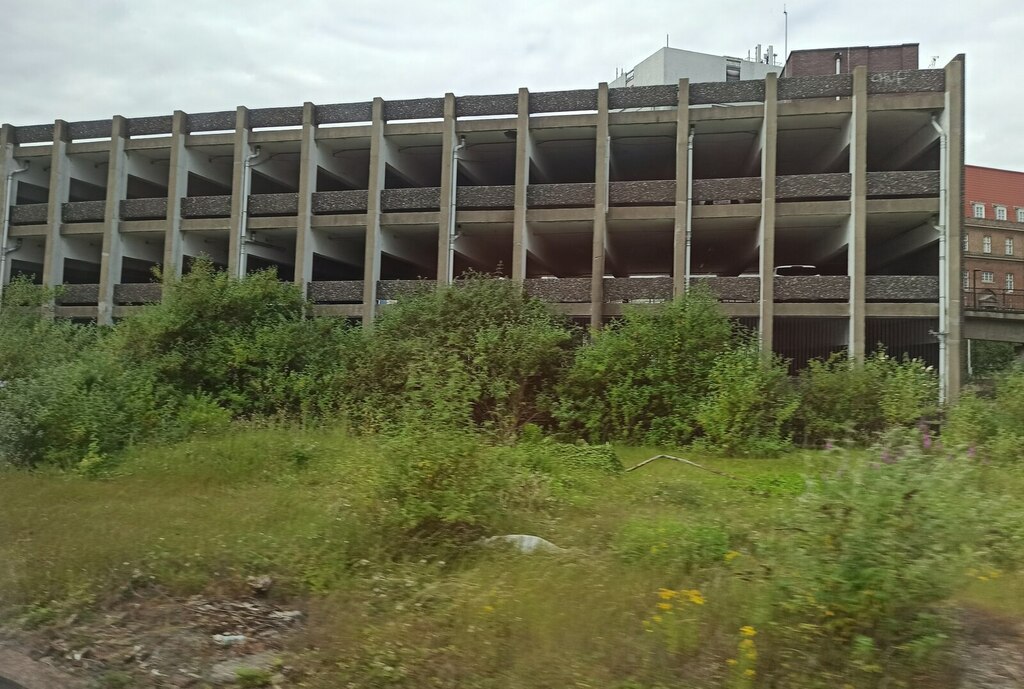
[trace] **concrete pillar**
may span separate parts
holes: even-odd
[[[314,252],[314,241],[312,223],[312,209],[313,195],[316,190],[318,166],[320,158],[316,135],[315,105],[310,102],[304,102],[303,112],[299,172],[299,183],[296,234],[295,261],[294,279],[305,297],[308,292],[309,284],[312,280]]]
[[[454,93],[446,93],[444,100],[444,115],[442,135],[442,156],[437,257],[437,282],[439,286],[449,284],[454,277],[453,254],[454,239],[456,232],[457,155],[456,150],[457,143],[456,128],[456,101]]]
[[[113,116],[107,175],[104,225],[100,269],[97,322],[101,325],[112,325],[114,301],[114,287],[121,281],[122,269],[122,241],[119,227],[120,221],[120,201],[126,197],[127,173],[127,157],[125,151],[125,144],[128,137],[128,120],[121,116]]]
[[[372,116],[370,150],[364,265],[363,306],[363,327],[372,328],[377,309],[377,286],[380,279],[382,234],[381,221],[381,193],[385,187],[385,177],[388,153],[385,138],[384,100],[376,96],[372,105]]]
[[[945,67],[945,107],[939,122],[947,134],[947,147],[944,168],[946,175],[946,196],[945,219],[947,263],[946,267],[947,293],[945,335],[947,355],[943,373],[946,381],[947,403],[952,404],[958,400],[962,381],[962,293],[961,289],[963,196],[964,136],[964,55],[959,55]]]
[[[676,143],[676,180],[675,213],[673,243],[673,297],[678,297],[684,293],[687,287],[686,281],[687,251],[687,235],[691,230],[688,224],[690,220],[687,213],[689,188],[689,152],[688,143],[690,131],[689,116],[689,79],[679,79],[678,94]]]
[[[62,205],[69,200],[70,180],[67,147],[69,140],[69,130],[67,121],[57,120],[54,125],[54,136],[51,152],[47,220],[47,236],[44,260],[43,281],[44,286],[59,286],[64,282],[64,268],[65,242],[61,233],[62,219]]]
[[[514,197],[513,232],[512,279],[521,282],[526,276],[528,238],[527,215],[527,190],[530,179],[530,139],[529,116],[529,91],[525,88],[520,88],[518,94],[518,113],[516,129],[516,163]]]
[[[594,200],[594,216],[592,232],[591,303],[590,325],[592,330],[598,330],[603,324],[604,300],[603,278],[605,273],[605,258],[608,245],[607,234],[607,221],[609,201],[610,169],[610,141],[608,95],[608,83],[602,82],[598,87]]]
[[[181,199],[187,196],[189,157],[185,142],[188,136],[187,117],[183,111],[178,110],[173,113],[170,147],[165,238],[162,270],[163,282],[168,283],[180,277],[182,271],[183,251],[183,238],[181,230]]]
[[[761,282],[760,289],[759,328],[761,349],[767,357],[771,355],[773,343],[774,309],[775,212],[777,120],[777,74],[769,73],[765,80],[765,92],[764,115],[760,139],[762,143],[761,160],[762,193],[761,216],[759,227],[759,266]]]
[[[17,178],[12,178],[8,185],[8,174],[18,168],[13,156],[15,140],[15,128],[9,124],[3,124],[0,128],[0,222],[7,217],[8,207],[16,201]],[[9,267],[10,257],[7,253],[8,246],[0,246],[0,269],[0,294],[3,286],[9,283],[11,271]]]
[[[866,243],[867,145],[868,118],[867,99],[867,67],[859,66],[854,69],[851,114],[851,120],[849,128],[849,169],[851,177],[850,215],[847,221],[848,274],[850,278],[848,355],[855,364],[863,363],[865,355],[865,290],[867,255]]]
[[[249,144],[250,127],[248,109],[240,105],[236,111],[236,120],[234,138],[231,208],[229,231],[228,271],[231,276],[245,276],[246,270],[245,239],[247,232],[248,198],[251,170],[250,164],[252,151]]]

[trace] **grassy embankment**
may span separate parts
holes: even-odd
[[[564,556],[522,556],[467,547],[458,551],[402,541],[381,516],[389,508],[377,498],[388,465],[377,442],[332,431],[256,429],[132,451],[113,477],[98,480],[62,473],[8,471],[0,476],[0,613],[39,625],[73,610],[97,607],[126,590],[152,587],[171,596],[202,591],[229,596],[244,593],[246,575],[269,574],[276,580],[272,595],[298,603],[309,612],[307,628],[296,642],[297,664],[310,670],[309,686],[407,686],[654,687],[692,681],[693,686],[749,686],[730,659],[742,654],[741,627],[752,626],[771,655],[766,602],[772,581],[765,549],[785,547],[788,529],[800,527],[786,518],[804,488],[802,476],[836,470],[835,454],[800,453],[776,460],[699,459],[740,478],[733,480],[674,463],[658,462],[630,474],[562,476],[542,497],[507,513],[494,532],[536,534],[572,551]],[[1007,615],[1024,616],[1024,577],[1005,573],[996,581],[976,577],[961,593],[961,602]],[[986,482],[1001,495],[1024,495],[1024,476],[1017,467],[990,466]],[[617,456],[628,467],[657,452],[648,448],[620,447]]]

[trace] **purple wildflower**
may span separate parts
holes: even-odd
[[[967,450],[967,457],[971,459],[975,457],[976,453],[976,449],[974,445],[971,445]]]
[[[932,446],[932,440],[930,435],[924,434],[922,441],[922,445],[925,450],[930,450]]]
[[[881,461],[887,465],[895,463],[896,460],[892,457],[888,450],[883,450],[881,457]]]
[[[825,448],[823,448],[827,451],[831,451],[834,447],[831,441],[826,441]]]

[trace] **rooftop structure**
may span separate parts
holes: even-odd
[[[151,283],[150,268],[159,264],[168,279],[188,269],[190,256],[208,255],[236,276],[269,265],[302,288],[322,312],[366,321],[410,289],[449,282],[469,267],[503,274],[569,316],[598,325],[621,314],[624,304],[664,302],[699,281],[719,296],[726,312],[757,329],[763,346],[800,362],[844,347],[858,360],[882,341],[895,354],[909,352],[937,363],[952,397],[959,386],[963,101],[963,61],[958,57],[944,68],[871,74],[862,66],[850,74],[703,82],[684,80],[665,85],[463,96],[234,110],[3,127],[0,133],[0,206],[8,213],[4,239],[13,271],[64,289],[55,315],[107,322],[161,296],[161,285]],[[775,275],[778,265],[813,265],[819,275]]]
[[[624,71],[610,83],[610,88],[677,84],[680,79],[687,79],[693,82],[719,82],[749,80],[763,80],[767,74],[780,72],[781,67],[770,63],[770,48],[767,54],[768,63],[759,58],[754,60],[715,55],[668,47],[660,49],[628,71]]]

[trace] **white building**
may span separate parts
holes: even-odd
[[[682,78],[688,78],[692,83],[750,80],[763,80],[768,73],[781,73],[782,65],[767,64],[763,61],[750,60],[733,57],[713,55],[670,47],[663,47],[636,65],[633,69],[623,72],[610,83],[610,87],[647,86],[675,84]]]

